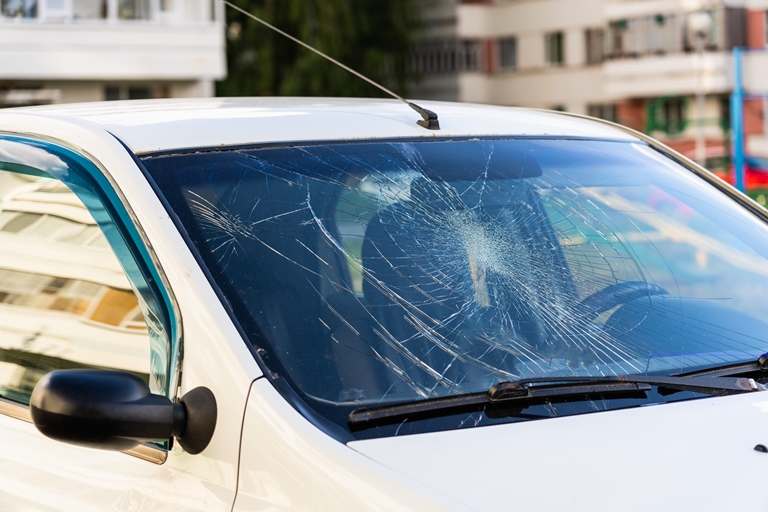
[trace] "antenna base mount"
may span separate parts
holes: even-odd
[[[423,120],[417,121],[417,124],[427,129],[432,130],[440,130],[440,127],[437,114],[436,113],[421,107],[412,102],[408,102],[408,104],[412,109],[416,111],[422,116]]]

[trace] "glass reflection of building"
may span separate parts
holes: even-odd
[[[59,181],[4,172],[0,174],[0,396],[26,402],[35,384],[45,374],[55,369],[88,367],[121,369],[137,373],[146,379],[149,366],[149,354],[147,328],[134,293],[120,265],[95,221],[74,193]]]

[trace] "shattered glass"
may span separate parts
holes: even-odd
[[[489,390],[494,383],[534,377],[641,374],[667,374],[754,359],[766,351],[768,282],[768,231],[765,224],[713,187],[657,151],[641,143],[594,140],[513,139],[426,140],[422,141],[337,143],[184,153],[144,157],[143,162],[179,218],[252,345],[274,379],[284,379],[305,402],[342,427],[352,408]],[[481,415],[472,413],[456,425],[478,424]],[[580,412],[601,409],[593,403]]]

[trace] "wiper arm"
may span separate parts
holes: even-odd
[[[691,372],[678,373],[670,376],[687,377],[720,377],[741,375],[762,372],[760,373],[768,372],[768,353],[762,355],[755,361],[751,362],[731,364],[713,368]]]
[[[765,390],[765,387],[748,378],[710,377],[678,377],[621,375],[617,376],[576,377],[546,377],[525,379],[513,382],[504,382],[496,384],[485,392],[427,399],[417,401],[355,410],[350,413],[349,426],[354,429],[369,424],[414,416],[428,416],[450,414],[455,410],[487,405],[533,402],[582,396],[618,395],[635,397],[655,387],[702,393],[718,396]]]

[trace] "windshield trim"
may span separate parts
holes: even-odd
[[[546,140],[610,142],[623,143],[636,143],[644,141],[619,138],[585,137],[575,136],[553,135],[477,135],[475,136],[447,136],[413,137],[365,138],[350,140],[343,139],[282,141],[213,146],[194,147],[136,153],[135,156],[142,160],[171,156],[228,151],[241,151],[277,148],[310,147],[342,144],[347,145],[378,143],[376,144],[427,142],[448,142],[494,140]]]

